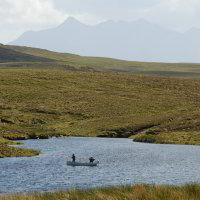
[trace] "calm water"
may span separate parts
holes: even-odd
[[[128,139],[112,139],[90,138],[59,138],[61,139],[37,140],[24,141],[24,147],[30,147],[35,149],[39,149],[43,152],[40,156],[31,158],[12,158],[0,159],[0,193],[46,191],[61,189],[99,187],[105,186],[125,184],[144,183],[169,184],[179,184],[191,182],[200,182],[200,147],[196,146],[172,145],[161,145],[134,143]],[[66,161],[70,159],[72,153],[76,154],[78,160],[83,161],[87,161],[90,156],[95,157],[101,164],[97,167],[71,167],[66,165]]]

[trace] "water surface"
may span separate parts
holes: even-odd
[[[16,192],[53,191],[58,189],[85,188],[111,186],[125,184],[145,183],[166,184],[181,184],[191,182],[200,182],[200,147],[196,146],[174,145],[165,145],[134,143],[128,139],[114,139],[92,138],[56,138],[58,139],[40,140],[34,140],[24,141],[23,147],[27,147],[41,150],[42,154],[40,156],[28,158],[12,158],[0,159],[0,193],[11,193]],[[98,167],[72,167],[66,165],[66,161],[71,159],[73,153],[77,155],[77,160],[85,162],[91,155],[101,162]]]

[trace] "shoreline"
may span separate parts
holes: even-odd
[[[19,138],[15,138],[15,140],[0,138],[0,160],[1,158],[18,157],[31,157],[40,155],[40,150],[16,147],[12,146],[13,145],[19,145],[20,147],[20,143],[16,141],[36,140],[39,139],[43,140],[44,139],[50,139],[54,137],[56,138],[69,137],[73,137],[92,138],[97,138],[114,139],[112,138],[121,139],[129,139],[136,143],[156,144],[181,145],[185,145],[200,146],[200,144],[198,143],[190,143],[171,141],[167,141],[160,139],[159,135],[145,134],[137,134],[137,135],[130,137],[110,137],[105,135],[104,138],[102,135],[98,136],[94,136],[74,135],[59,135],[50,137],[49,135],[44,136],[42,135],[38,135],[37,139],[36,137],[31,138],[31,137],[25,139]]]

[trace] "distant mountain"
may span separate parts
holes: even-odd
[[[125,22],[121,21],[119,22],[109,21],[92,26],[86,25],[81,23],[75,19],[70,17],[62,24],[55,28],[36,32],[32,31],[25,33],[16,40],[10,43],[13,45],[20,45],[41,48],[59,52],[66,52],[89,56],[94,56],[111,57],[120,59],[144,61],[169,62],[200,62],[200,29],[192,29],[184,33],[181,33],[170,30],[168,30],[144,20],[139,20],[131,22]]]

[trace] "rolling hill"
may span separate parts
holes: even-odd
[[[200,144],[200,133],[199,97],[200,80],[193,80],[200,78],[200,66],[197,64],[179,64],[157,63],[133,62],[108,58],[88,57],[65,53],[59,53],[41,49],[26,47],[0,45],[0,149],[0,157],[38,155],[39,151],[18,149],[7,146],[13,142],[9,140],[45,138],[56,136],[88,136],[111,137],[131,137],[136,141],[145,142],[183,144]],[[180,78],[173,78],[153,77],[153,76],[178,77]],[[180,77],[186,77],[190,79],[183,79]]]
[[[18,62],[51,62],[54,60],[38,56],[30,55],[31,54],[22,53],[6,47],[7,46],[1,45],[0,46],[0,63]]]
[[[199,96],[200,80],[188,80],[142,76],[137,76],[129,74],[124,74],[89,72],[77,72],[59,70],[17,69],[1,69],[0,78],[0,135],[6,139],[45,138],[51,136],[67,135],[86,136],[130,137],[136,134],[151,130],[153,135],[164,134],[169,137],[165,142],[176,143],[172,139],[173,134],[180,136],[179,140],[190,143],[200,143],[199,133],[200,129],[199,100]],[[190,137],[193,133],[196,137]],[[184,133],[185,137],[181,138]]]
[[[1,64],[0,65],[1,68],[10,67],[30,68],[45,69],[58,69],[76,71],[94,71],[105,72],[126,73],[146,75],[156,76],[173,77],[196,78],[200,79],[200,64],[182,63],[161,63],[143,62],[139,62],[120,60],[111,58],[97,57],[90,57],[67,53],[60,53],[42,49],[26,47],[19,46],[5,45],[1,45],[3,51],[0,52],[0,56],[3,57],[7,56],[8,60],[0,59]]]

